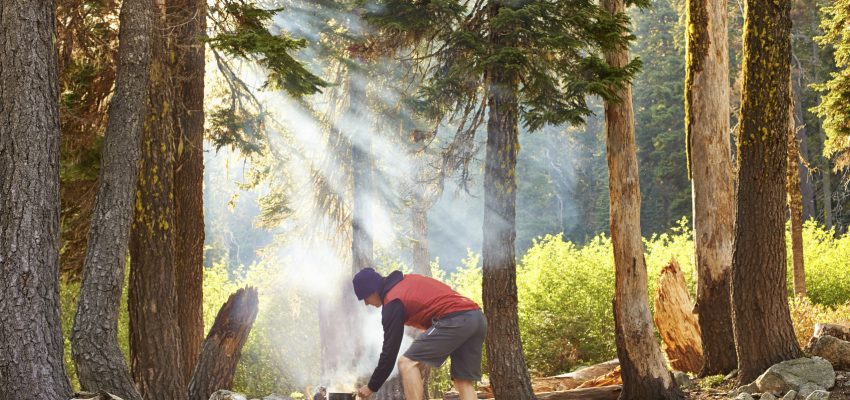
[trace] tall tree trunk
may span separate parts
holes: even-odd
[[[58,266],[60,201],[59,196],[59,99],[56,48],[54,42],[56,31],[56,5],[54,1],[5,1],[0,4],[0,318],[0,399],[67,399],[72,393],[63,362],[63,341],[60,323]]]
[[[515,245],[516,233],[516,164],[519,147],[518,134],[518,78],[516,74],[502,68],[494,67],[487,72],[488,90],[488,113],[484,184],[483,244],[482,248],[483,266],[482,299],[484,311],[491,327],[486,334],[486,346],[490,378],[495,398],[521,400],[535,398],[523,352],[518,323],[518,300],[517,295]],[[494,30],[489,40],[497,47],[510,46],[507,36]],[[490,17],[499,14],[503,1],[490,0],[488,5]]]
[[[619,102],[605,102],[606,129],[607,135],[606,145],[609,174],[610,204],[610,226],[615,262],[615,297],[613,303],[618,357],[621,364],[623,387],[620,399],[683,399],[682,395],[666,366],[653,330],[647,295],[647,275],[640,226],[640,191],[635,139],[634,115],[632,101],[631,85],[627,83],[616,91]],[[605,59],[610,66],[619,68],[627,65],[630,60],[629,50],[624,44],[605,52]],[[614,16],[625,12],[624,0],[601,0],[602,7]]]
[[[132,374],[137,387],[145,399],[181,400],[187,397],[186,384],[182,372],[179,324],[176,313],[177,287],[175,280],[175,235],[173,175],[174,141],[175,130],[169,109],[175,103],[173,71],[170,67],[170,55],[172,50],[168,45],[168,30],[154,28],[151,45],[152,53],[147,116],[142,143],[139,179],[136,195],[136,208],[130,244],[131,263],[128,307],[130,320],[130,346],[132,357]],[[167,26],[167,11],[163,3],[159,2],[156,8],[155,27]]]
[[[352,190],[351,219],[351,255],[350,269],[345,267],[340,271],[341,281],[332,283],[337,286],[336,295],[320,300],[319,311],[321,344],[322,348],[322,369],[323,381],[336,383],[340,379],[349,379],[359,360],[361,338],[357,320],[363,307],[357,303],[351,282],[351,277],[362,268],[373,267],[373,243],[369,226],[370,221],[372,172],[371,147],[369,133],[362,129],[365,120],[364,111],[367,103],[365,89],[365,79],[353,68],[348,71],[348,85],[342,88],[344,98],[341,102],[344,109],[332,128],[332,134],[339,135],[339,141],[347,141],[347,151],[351,152],[340,157],[350,161]],[[359,59],[353,51],[350,57]]]
[[[832,217],[832,193],[831,178],[832,168],[829,158],[824,156],[822,151],[818,157],[819,161],[819,167],[822,177],[823,204],[824,222],[826,229],[831,229],[833,224]],[[815,63],[814,70],[814,82],[820,82],[820,66],[821,55],[816,41],[812,41],[812,59]],[[820,143],[826,143],[827,138],[820,122],[816,121],[815,126]],[[818,7],[813,7],[814,11],[814,15],[812,19],[813,31],[817,32],[819,28],[818,24],[820,20],[818,11]]]
[[[72,352],[80,384],[85,391],[96,392],[102,390],[128,400],[143,400],[134,386],[123,354],[118,343],[118,315],[124,279],[124,270],[133,215],[140,156],[140,145],[147,108],[153,2],[149,0],[125,0],[121,8],[117,75],[115,93],[111,101],[97,196],[92,217],[82,281],[72,336]]]
[[[688,0],[688,31],[686,96],[686,135],[690,176],[693,187],[694,231],[698,280],[696,311],[699,316],[704,362],[700,376],[728,373],[736,367],[737,363],[732,326],[729,281],[732,259],[732,246],[734,226],[734,178],[731,157],[729,110],[729,75],[727,41],[727,9],[725,0]]]
[[[739,358],[739,383],[749,383],[770,366],[781,361],[798,357],[802,354],[795,337],[790,317],[786,291],[785,205],[786,196],[787,138],[789,126],[790,32],[791,25],[789,0],[770,2],[747,0],[744,40],[743,80],[738,149],[738,181],[735,236],[732,275],[733,320],[737,353]]]
[[[413,273],[431,277],[428,235],[428,208],[422,196],[417,194],[414,198],[414,203],[411,208],[412,230]]]
[[[792,89],[793,93],[794,113],[795,121],[794,121],[796,140],[799,145],[799,155],[801,159],[807,161],[811,159],[808,148],[807,139],[807,128],[805,124],[802,106],[802,97],[801,99],[802,86],[800,81],[802,72],[800,68],[792,69],[793,76],[792,80],[793,84]],[[798,172],[800,183],[800,189],[802,205],[802,218],[804,222],[815,217],[814,195],[813,180],[812,175],[807,164],[802,162],[798,162]]]
[[[169,17],[176,28],[175,35],[176,67],[174,121],[176,130],[174,176],[176,251],[175,268],[177,276],[177,314],[180,330],[180,342],[183,353],[182,366],[185,382],[189,381],[198,359],[204,335],[203,310],[203,257],[204,233],[203,188],[204,90],[205,55],[203,39],[206,29],[206,0],[176,0]]]
[[[241,355],[241,351],[247,339],[257,315],[258,309],[258,294],[255,288],[249,287],[240,289],[229,297],[219,311],[207,337],[203,344],[203,348],[193,374],[189,387],[189,400],[207,400],[216,391],[222,389],[231,389],[237,365]]]
[[[787,151],[787,194],[788,208],[790,213],[792,249],[793,281],[795,295],[803,297],[806,295],[805,273],[803,255],[803,239],[802,235],[803,225],[803,197],[801,192],[800,167],[800,159],[795,118],[795,103],[792,96],[788,112]],[[793,91],[793,83],[788,90]]]

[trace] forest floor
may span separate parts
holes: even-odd
[[[729,399],[728,393],[734,388],[732,382],[722,382],[713,386],[707,381],[703,379],[694,379],[694,383],[690,388],[686,390],[686,399],[693,400],[704,400]],[[835,385],[831,391],[830,400],[850,400],[850,371],[846,370],[836,370],[836,381]]]

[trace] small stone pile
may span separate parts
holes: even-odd
[[[753,382],[737,389],[730,393],[730,398],[737,400],[779,400],[825,400],[829,398],[829,390],[835,385],[836,375],[831,362],[821,357],[815,356],[811,358],[801,358],[782,362],[772,366]]]

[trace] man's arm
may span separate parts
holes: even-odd
[[[405,310],[403,305],[400,300],[394,300],[383,306],[382,313],[382,322],[384,333],[383,345],[378,365],[374,371],[368,384],[370,390],[377,392],[390,375],[395,365],[404,332],[404,326]]]

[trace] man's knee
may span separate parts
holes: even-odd
[[[418,369],[418,362],[403,356],[398,359],[397,365],[400,371],[403,372],[409,371],[414,369]]]

